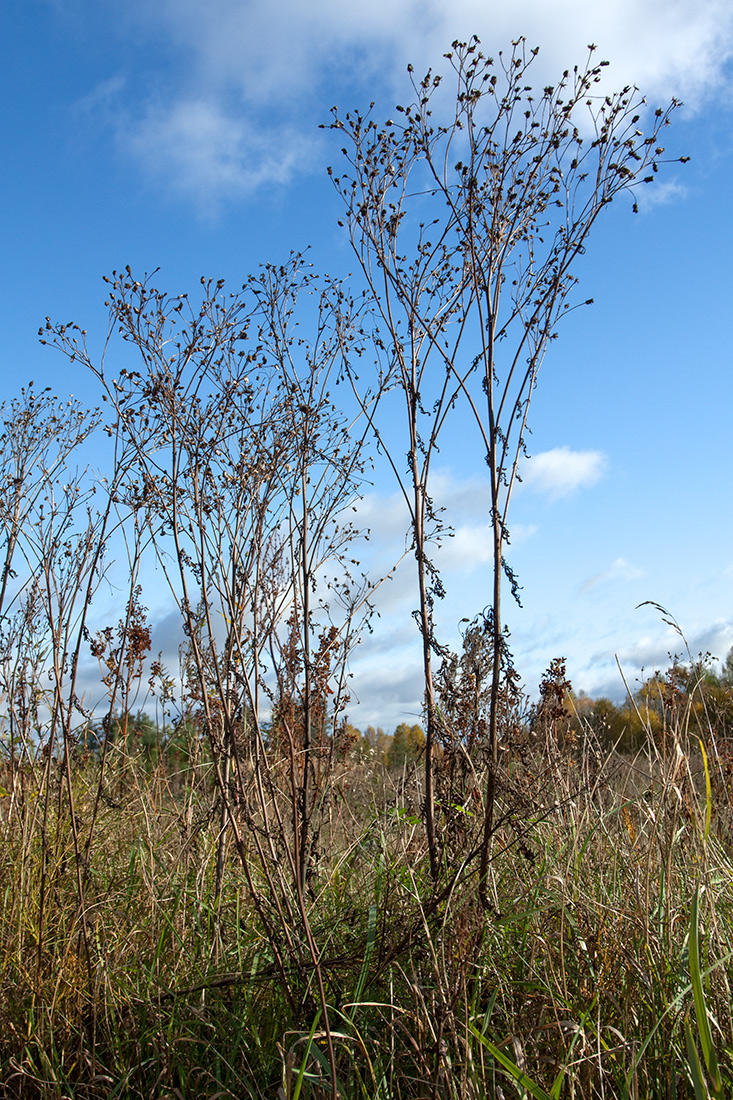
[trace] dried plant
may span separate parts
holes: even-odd
[[[446,53],[455,80],[452,104],[443,93],[440,77],[430,72],[419,82],[412,78],[413,102],[380,128],[369,113],[335,114],[331,127],[343,138],[348,169],[333,180],[344,202],[348,232],[374,305],[375,339],[381,371],[372,390],[355,388],[381,442],[394,455],[377,414],[382,390],[397,386],[404,398],[408,447],[408,478],[390,458],[407,503],[413,533],[420,603],[416,618],[422,635],[427,727],[426,774],[426,826],[434,874],[438,871],[431,776],[438,733],[431,659],[436,647],[431,600],[443,591],[426,551],[439,526],[430,495],[429,476],[440,438],[459,399],[475,424],[488,473],[487,507],[493,558],[492,592],[493,664],[488,730],[491,760],[485,795],[481,877],[486,877],[499,759],[499,699],[505,651],[501,598],[505,576],[515,596],[519,586],[504,553],[509,540],[508,509],[525,449],[530,401],[544,356],[561,318],[574,306],[571,295],[578,281],[573,270],[599,214],[615,197],[653,179],[663,153],[659,137],[677,103],[655,113],[649,137],[638,129],[644,102],[630,86],[610,96],[597,91],[605,62],[595,63],[592,46],[585,67],[564,72],[557,84],[536,92],[529,84],[535,54],[519,38],[508,55],[485,56],[476,37]]]
[[[226,295],[222,283],[204,283],[200,307],[167,295],[125,273],[113,275],[109,300],[111,323],[138,352],[142,369],[110,378],[106,364],[92,362],[84,336],[72,328],[47,328],[45,338],[98,375],[115,418],[106,429],[135,455],[119,494],[146,535],[180,608],[189,654],[187,696],[211,750],[221,808],[216,893],[220,894],[228,834],[232,834],[250,890],[279,963],[285,988],[291,990],[290,968],[294,962],[304,985],[312,968],[328,1033],[328,1016],[318,951],[310,926],[306,893],[317,855],[321,823],[328,808],[339,731],[347,702],[347,659],[370,610],[364,583],[352,580],[354,528],[343,515],[357,493],[364,474],[363,435],[352,433],[329,392],[357,335],[350,305],[338,286],[327,279],[322,287],[296,255],[286,266],[265,268],[238,293]],[[104,639],[92,644],[119,670],[123,663]],[[253,854],[268,886],[264,894],[254,877]],[[314,326],[310,342],[301,333],[308,322]]]
[[[552,661],[532,708],[521,691],[500,612],[501,576],[517,584],[505,559],[509,503],[525,444],[529,401],[547,343],[572,303],[573,265],[601,208],[658,164],[660,111],[648,139],[635,131],[634,92],[595,99],[601,67],[591,64],[532,98],[523,42],[494,66],[473,41],[448,55],[458,84],[445,126],[430,121],[447,103],[436,77],[412,85],[417,101],[381,130],[367,117],[336,118],[352,168],[337,181],[369,292],[357,304],[339,282],[314,277],[300,256],[264,268],[237,293],[203,280],[199,301],[168,295],[126,269],[110,279],[110,329],[101,356],[91,354],[84,331],[47,322],[42,337],[96,377],[107,405],[103,439],[98,415],[29,388],[0,413],[0,829],[0,1096],[96,1099],[112,1095],[467,1100],[485,1096],[726,1096],[733,1086],[731,995],[730,665],[716,678],[702,656],[646,680],[622,707],[573,695],[563,659]],[[369,616],[373,586],[360,575],[352,508],[365,476],[367,436],[374,435],[400,481],[413,533],[428,729],[400,723],[392,738],[348,724],[350,655]],[[493,594],[484,612],[465,624],[462,650],[451,655],[435,635],[434,602],[443,592],[430,547],[447,531],[429,475],[461,408],[469,410],[488,469],[487,509],[494,556]],[[146,590],[154,567],[165,580],[181,623],[180,671],[174,675],[154,656]],[[403,408],[409,452],[403,474],[390,410]],[[345,378],[358,402],[352,423],[332,395]],[[108,576],[113,609],[100,615],[100,587]],[[110,461],[107,478],[90,467],[90,455]]]

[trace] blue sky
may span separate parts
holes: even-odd
[[[3,6],[0,210],[0,396],[7,400],[29,379],[96,404],[94,385],[36,340],[43,318],[79,321],[101,345],[106,328],[102,276],[129,263],[136,274],[159,267],[158,283],[173,292],[194,291],[202,274],[240,285],[257,265],[309,247],[316,268],[341,274],[353,266],[325,166],[338,162],[338,141],[318,127],[332,108],[364,107],[373,99],[384,119],[408,95],[405,66],[437,66],[453,39],[476,33],[492,54],[520,35],[540,47],[536,82],[554,81],[563,68],[583,62],[590,40],[609,61],[608,86],[636,83],[654,107],[676,96],[686,101],[666,135],[669,154],[691,156],[687,166],[670,165],[633,217],[630,200],[620,199],[594,233],[578,274],[593,307],[572,313],[544,363],[530,418],[532,457],[511,513],[511,562],[523,587],[523,609],[510,609],[516,665],[532,687],[551,659],[564,654],[575,688],[618,696],[623,692],[615,655],[631,683],[682,645],[645,600],[663,603],[678,619],[692,648],[723,656],[733,643],[733,513],[731,506],[733,375],[730,352],[733,144],[733,10],[727,0],[609,0],[601,6],[577,0],[353,2],[349,0],[157,0],[6,0]],[[420,658],[408,561],[380,595],[381,618],[355,661],[355,722],[393,726],[420,713]],[[450,503],[455,536],[441,556],[449,596],[439,610],[442,636],[454,642],[459,621],[480,611],[490,596],[482,471],[457,450],[442,455],[436,494]],[[387,475],[381,470],[361,510],[373,529],[371,567],[387,566],[404,548],[407,519]],[[173,649],[163,601],[150,606],[159,620],[157,645]]]

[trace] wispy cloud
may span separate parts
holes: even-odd
[[[431,551],[441,571],[459,571],[464,575],[493,560],[489,524],[490,492],[488,479],[479,476],[459,477],[447,470],[435,470],[430,481],[431,496],[437,508],[446,507],[445,522],[452,526],[443,533],[439,547],[431,542]],[[371,561],[389,568],[404,551],[410,561],[412,538],[408,508],[401,493],[383,493],[374,491],[367,494],[357,503],[355,520],[358,527],[370,531],[370,548],[364,552]],[[537,534],[537,526],[530,523],[511,523],[509,532],[513,548]]]
[[[136,0],[127,13],[148,36],[159,36],[172,63],[162,92],[158,73],[143,73],[140,88],[156,88],[155,99],[143,90],[124,130],[128,149],[155,179],[173,181],[176,189],[200,204],[249,194],[253,188],[291,178],[297,164],[305,164],[303,134],[315,134],[315,123],[326,120],[331,103],[337,97],[343,107],[405,90],[405,65],[411,61],[419,73],[430,65],[445,70],[443,54],[453,40],[477,34],[491,54],[521,35],[542,48],[536,66],[536,83],[555,82],[564,69],[584,62],[590,41],[599,43],[599,57],[611,61],[607,79],[615,88],[634,83],[653,99],[683,98],[695,107],[729,81],[728,63],[733,55],[733,7],[725,0],[611,0],[601,5],[582,0],[503,0],[490,5],[481,0],[314,0],[306,5],[300,0],[163,0],[155,6]]]
[[[401,651],[397,661],[392,651],[392,660],[384,660],[372,668],[363,667],[357,671],[350,712],[363,730],[367,725],[382,726],[390,733],[400,721],[419,721],[422,714],[423,677],[419,657],[419,647],[415,643],[410,649]]]
[[[140,2],[138,10],[146,21],[156,20],[174,42],[189,55],[198,78],[210,84],[235,84],[250,98],[268,101],[308,88],[357,64],[367,71],[412,61],[416,67],[438,63],[452,40],[477,34],[490,52],[509,47],[512,39],[525,34],[530,45],[541,45],[542,65],[558,71],[583,60],[589,42],[596,42],[615,70],[615,83],[636,83],[650,94],[686,96],[694,101],[717,88],[725,78],[725,66],[733,51],[733,13],[726,0],[608,0],[603,4],[589,4],[584,0],[501,0],[489,6],[482,0],[375,0],[368,4],[355,0],[234,0],[165,0],[152,11]]]
[[[601,479],[607,467],[606,455],[598,451],[575,451],[563,446],[533,455],[522,464],[521,472],[522,484],[548,496],[553,500],[566,496],[582,488],[591,487]]]
[[[642,213],[656,207],[669,204],[685,198],[688,194],[688,187],[679,180],[673,179],[659,181],[655,179],[653,187],[640,187],[635,193],[635,198],[639,209]]]
[[[618,580],[625,581],[632,581],[640,578],[645,574],[642,569],[631,564],[622,557],[617,557],[610,567],[588,578],[582,585],[580,589],[581,593],[586,593],[602,584]]]
[[[89,92],[74,103],[75,110],[79,113],[100,116],[104,115],[110,121],[110,115],[119,112],[122,97],[126,88],[126,81],[123,75],[118,73],[100,82]]]
[[[635,691],[641,681],[657,670],[666,669],[675,653],[685,662],[691,653],[693,658],[708,653],[719,660],[723,660],[733,645],[733,623],[729,620],[719,619],[711,623],[695,624],[685,640],[672,627],[660,622],[631,642],[614,648],[605,648],[594,651],[584,662],[580,654],[573,654],[574,682],[578,688],[596,696],[603,694],[620,699],[625,693],[624,681],[619,670],[620,665],[630,690]]]
[[[216,100],[184,99],[167,105],[150,106],[143,119],[121,128],[121,137],[131,151],[146,165],[151,176],[163,184],[166,189],[193,197],[201,210],[215,209],[222,200],[247,194],[264,184],[283,184],[289,181],[296,169],[308,160],[309,147],[314,143],[289,127],[279,127],[273,132],[251,126],[241,113],[225,111]]]
[[[445,540],[436,556],[436,562],[440,569],[446,573],[459,572],[464,576],[468,576],[480,567],[491,563],[493,554],[491,534],[488,522],[478,524],[461,524],[455,527],[452,537]],[[512,524],[510,531],[511,545],[516,546],[531,538],[538,530],[535,524]]]

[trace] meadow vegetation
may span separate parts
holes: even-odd
[[[158,731],[150,719],[119,721],[104,741],[79,738],[67,756],[4,742],[0,793],[3,1005],[0,1018],[0,1088],[8,1097],[209,1096],[329,1096],[333,1083],[313,970],[320,970],[330,1024],[339,1097],[726,1097],[731,1087],[730,959],[733,954],[733,867],[731,857],[733,741],[710,721],[724,691],[680,664],[643,686],[628,705],[635,718],[633,751],[620,751],[607,709],[574,698],[557,662],[537,703],[507,714],[506,755],[490,864],[490,911],[479,900],[475,857],[481,822],[481,761],[460,743],[444,745],[435,765],[443,877],[433,883],[422,823],[424,792],[419,758],[393,761],[365,738],[334,755],[324,784],[317,846],[312,847],[302,903],[317,953],[315,963],[308,955],[301,921],[278,911],[266,874],[245,870],[229,834],[221,861],[221,797],[196,705],[174,726]],[[273,733],[266,758],[274,776],[288,765]]]
[[[26,386],[0,413],[0,906],[0,1095],[11,1098],[206,1097],[456,1100],[726,1097],[733,1086],[731,811],[733,659],[716,675],[707,658],[677,660],[618,704],[574,695],[561,657],[551,663],[531,703],[516,671],[501,613],[502,582],[519,591],[507,558],[509,501],[524,451],[530,398],[558,320],[573,309],[574,265],[601,210],[657,173],[670,109],[657,111],[644,138],[635,89],[598,95],[602,66],[592,60],[535,97],[526,83],[533,58],[521,41],[495,63],[472,40],[447,55],[458,89],[445,126],[430,119],[446,103],[437,76],[413,83],[414,103],[379,129],[368,114],[333,118],[349,167],[335,182],[363,278],[356,290],[310,269],[300,255],[262,269],[235,292],[204,278],[198,296],[170,295],[126,268],[108,278],[109,333],[99,349],[78,325],[47,321],[40,336],[99,386],[99,410]],[[399,480],[415,564],[415,618],[424,674],[424,722],[361,732],[350,723],[350,655],[370,621],[381,578],[362,574],[354,510],[373,461],[381,460]],[[446,595],[430,550],[451,521],[432,500],[430,473],[458,405],[475,431],[476,460],[489,470],[486,515],[494,562],[487,607],[466,625],[459,654],[436,636],[434,602]],[[180,629],[176,668],[152,650],[151,595]]]

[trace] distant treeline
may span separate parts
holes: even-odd
[[[520,690],[507,706],[507,727],[517,736],[531,740],[549,735],[564,751],[592,740],[602,749],[634,754],[648,743],[650,734],[661,752],[667,752],[673,728],[714,728],[719,739],[733,737],[733,647],[717,672],[709,653],[687,663],[675,658],[665,671],[657,670],[622,702],[573,691],[562,657],[553,661],[541,682],[538,701],[530,703]],[[207,752],[196,715],[189,715],[175,723],[160,726],[146,713],[142,711],[91,723],[80,739],[80,748],[99,756],[106,741],[133,754],[155,759],[161,756],[200,759]],[[332,736],[344,760],[396,769],[418,763],[424,756],[426,736],[423,724],[400,722],[392,733],[370,724],[362,731],[347,720]],[[438,758],[459,739],[479,744],[486,725],[485,702],[486,687],[475,665],[468,673],[453,657],[452,672],[460,671],[453,682],[441,681],[443,743],[438,745]],[[274,722],[268,732],[273,745],[279,733]]]

